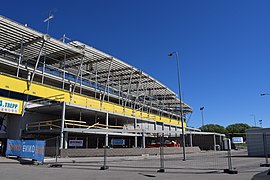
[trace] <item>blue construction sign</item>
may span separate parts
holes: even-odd
[[[44,161],[44,157],[45,141],[37,140],[12,140],[8,139],[7,144],[6,155],[9,155],[21,157],[33,159],[38,161],[43,162]]]

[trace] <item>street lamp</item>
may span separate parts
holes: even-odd
[[[255,127],[257,126],[256,123],[256,118],[255,114],[251,114],[249,115],[254,117],[254,121]]]
[[[202,118],[202,128],[204,125],[204,118],[203,113],[204,107],[200,107],[201,114]]]
[[[186,146],[185,139],[185,134],[184,125],[183,114],[182,97],[181,89],[180,78],[180,67],[179,56],[177,51],[175,51],[167,55],[170,57],[172,57],[175,53],[177,65],[178,79],[178,88],[179,92],[180,108],[180,116],[181,124],[182,124],[181,126],[182,132],[183,152],[183,161],[186,161],[186,153],[185,144]]]

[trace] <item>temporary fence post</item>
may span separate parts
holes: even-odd
[[[56,140],[56,151],[55,160],[57,164],[58,160],[59,147],[58,144],[59,146],[58,137],[57,135]]]
[[[270,167],[270,165],[268,159],[268,149],[267,145],[268,147],[267,140],[267,134],[265,133],[263,133],[263,140],[264,150],[265,160],[265,164],[261,164],[260,167]]]
[[[164,159],[165,161],[164,156],[164,133],[162,133],[160,137],[160,169],[156,172],[165,172]]]
[[[107,166],[107,151],[109,147],[110,146],[104,146],[104,163],[102,167],[101,166],[100,170],[106,170],[110,168]]]
[[[229,138],[224,138],[224,147],[226,151],[227,149],[228,164],[228,169],[224,169],[224,173],[233,174],[238,174],[238,172],[235,168],[234,169],[232,165],[231,152],[231,142]]]
[[[56,150],[55,153],[55,163],[51,164],[49,164],[49,167],[57,167],[55,168],[63,167],[61,166],[63,165],[58,163],[59,148],[59,136],[56,137],[56,142],[55,146]]]

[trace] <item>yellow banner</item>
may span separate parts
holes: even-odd
[[[0,112],[15,114],[20,114],[20,115],[22,114],[22,110],[23,102],[19,100],[9,99],[11,98],[0,97]]]

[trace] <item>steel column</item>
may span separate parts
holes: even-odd
[[[108,146],[109,144],[109,137],[108,133],[109,119],[109,113],[106,113],[106,128],[107,130],[105,140],[105,146]]]
[[[64,137],[64,132],[65,118],[66,104],[64,101],[62,104],[62,110],[61,125],[61,130],[60,139],[61,137],[60,142],[60,149],[63,149]]]
[[[68,149],[68,132],[64,132],[64,149]]]
[[[20,66],[23,55],[24,50],[23,43],[23,36],[21,42],[21,46],[20,55],[18,61],[17,72],[16,76],[19,77]]]
[[[135,143],[134,141],[134,147],[137,148],[138,140],[137,136],[135,136],[134,139]],[[137,129],[137,118],[135,118],[134,121],[134,129]],[[136,133],[135,132],[135,134],[136,134]]]

